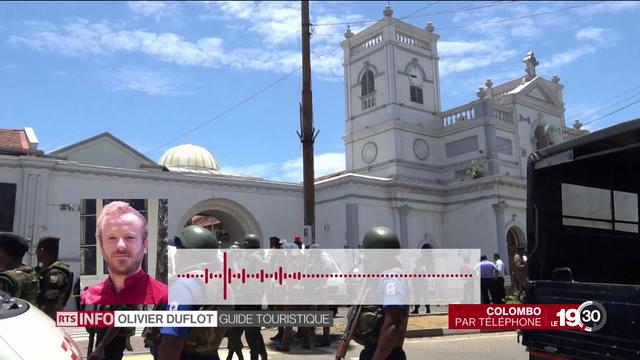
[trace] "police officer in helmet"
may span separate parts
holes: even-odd
[[[377,291],[384,300],[382,305],[364,306],[357,321],[363,322],[356,327],[354,339],[365,347],[360,354],[360,360],[378,359],[399,360],[406,360],[406,354],[402,348],[407,328],[409,312],[409,306],[402,303],[406,296],[406,285],[402,278],[394,277],[381,278],[378,283],[374,283],[372,291]],[[400,249],[400,241],[390,228],[384,227],[373,227],[365,235],[362,243],[363,249]],[[365,268],[371,271],[393,274],[401,273],[400,264],[392,269],[374,269],[375,261],[365,259]],[[376,321],[363,321],[363,318],[376,319]]]
[[[218,350],[225,333],[225,328],[212,328],[198,327],[194,328],[178,327],[165,327],[161,328],[148,328],[144,330],[145,346],[151,347],[151,351],[155,359],[168,360],[219,360]],[[218,249],[219,245],[217,238],[213,233],[203,227],[195,225],[190,225],[180,230],[170,244],[180,249]],[[203,284],[196,279],[177,279],[170,287],[172,292],[188,294],[194,294],[206,290]],[[214,310],[213,306],[192,305],[189,301],[185,300],[184,305],[179,305],[177,310]],[[197,265],[191,272],[201,271]],[[217,257],[217,250],[213,251],[213,258]]]

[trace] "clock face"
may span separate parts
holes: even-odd
[[[413,65],[409,67],[407,71],[410,83],[414,86],[421,87],[423,83],[422,75],[420,70],[415,66],[413,66]]]
[[[373,162],[377,156],[377,145],[373,142],[368,142],[363,146],[362,151],[362,159],[365,163],[369,164]]]
[[[419,138],[415,140],[413,145],[414,151],[416,158],[423,161],[427,159],[429,155],[429,148],[427,143],[426,140],[422,139],[423,138]]]

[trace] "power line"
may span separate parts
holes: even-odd
[[[283,81],[300,70],[300,66],[294,70],[286,74],[280,78],[257,91],[244,99],[225,110],[217,115],[213,117],[191,129],[177,136],[157,147],[145,153],[147,154],[152,153],[166,146],[183,137],[188,135],[197,130],[203,127],[220,118],[263,93],[270,89],[279,83]]]
[[[426,17],[444,15],[463,12],[474,10],[482,9],[492,7],[504,5],[516,2],[518,0],[512,0],[510,1],[498,1],[482,5],[466,7],[456,8],[450,9],[446,9],[439,11],[434,12],[421,15],[416,15],[408,18],[422,18]]]
[[[585,126],[591,124],[592,124],[609,116],[619,112],[634,105],[638,103],[640,103],[640,99],[637,100],[631,103],[625,105],[615,110],[597,118],[590,121],[582,125]]]
[[[334,71],[329,65],[321,64],[320,65],[325,67],[328,70],[339,80],[344,83],[344,78],[339,76],[338,74],[334,72]],[[318,60],[322,57],[313,51],[312,52],[313,54]]]
[[[413,15],[420,12],[437,4],[441,2],[442,1],[435,1],[423,7],[408,14],[404,16],[399,18],[400,20],[408,18]]]
[[[299,71],[302,67],[297,68],[278,79],[255,92],[222,112],[189,130],[154,148],[145,154],[150,154],[203,127],[222,117],[270,89]],[[603,1],[599,1],[587,4],[576,5],[563,8],[511,18],[504,19],[493,21],[470,24],[440,29],[445,30],[474,26],[507,22],[527,18],[539,16],[571,9],[593,5]],[[507,1],[505,2],[498,2],[487,4],[480,6],[451,9],[424,15],[416,16],[406,16],[403,18],[412,18],[440,15],[467,11],[501,5],[515,1]],[[361,21],[359,22],[350,22],[327,24],[316,24],[313,26],[341,25],[359,23],[372,22],[374,21]],[[341,45],[320,55],[315,56],[319,58],[341,48]],[[613,114],[614,112],[588,122],[591,123]],[[415,13],[424,10],[424,8],[413,12]],[[635,102],[625,107],[632,106]],[[436,5],[434,3],[427,6]],[[332,69],[328,69],[335,74]]]
[[[475,6],[470,6],[443,10],[420,15],[411,15],[412,13],[400,19],[415,18],[421,18],[425,17],[443,15],[457,13],[486,8],[493,7],[515,2],[515,0],[510,1],[498,1],[491,3]],[[373,19],[352,21],[344,22],[328,23],[314,24],[314,26],[326,26],[349,25],[359,24],[374,23],[380,21],[379,17],[378,19]],[[423,8],[414,12],[418,12],[424,10]]]
[[[600,103],[599,103],[588,109],[572,115],[570,116],[565,117],[570,120],[577,119],[584,114],[586,114],[610,102],[611,101],[621,97],[635,90],[640,88],[640,84],[636,86],[626,90],[621,93],[606,100]],[[590,116],[594,114],[592,114],[587,115]]]
[[[255,92],[220,113],[183,133],[160,145],[144,153],[146,154],[150,154],[182,138],[203,127],[224,116],[239,107],[272,88],[294,74],[301,70],[301,65],[295,69]],[[322,57],[342,47],[339,46],[321,54]]]
[[[640,95],[640,93],[636,93],[621,100],[602,108],[586,116],[587,119],[583,119],[588,121],[588,118],[591,118],[598,114],[599,114],[618,105],[625,103],[636,98]]]
[[[568,10],[582,7],[589,6],[602,2],[603,1],[590,2],[592,3],[571,6],[558,9],[551,10],[515,17],[502,19],[493,21],[481,22],[471,24],[448,27],[444,28],[440,28],[439,31],[457,29],[475,26],[484,25],[495,24],[514,21],[529,18],[545,15],[549,14]]]

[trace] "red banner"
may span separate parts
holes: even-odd
[[[56,311],[56,325],[59,327],[114,327],[114,311]]]
[[[544,329],[560,330],[564,329],[585,330],[586,326],[581,320],[579,312],[580,304],[450,304],[448,310],[448,329],[510,330],[523,329],[539,330]]]

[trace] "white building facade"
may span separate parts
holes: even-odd
[[[514,248],[525,243],[526,160],[533,150],[582,134],[579,128],[567,128],[564,123],[563,87],[557,77],[547,81],[535,73],[536,59],[532,53],[526,54],[524,77],[496,86],[489,80],[470,103],[448,110],[441,109],[437,43],[439,38],[430,22],[424,30],[393,18],[391,8],[386,8],[382,20],[357,34],[346,31],[344,43],[345,105],[345,171],[316,180],[316,242],[325,248],[357,247],[366,231],[376,225],[390,226],[398,235],[404,248],[480,248],[483,254],[500,253],[503,259],[511,259]],[[107,132],[46,155],[0,153],[0,183],[15,187],[14,201],[2,205],[14,208],[11,230],[36,241],[45,234],[62,237],[60,257],[71,263],[75,274],[81,273],[82,199],[142,199],[147,199],[150,227],[158,220],[154,210],[160,198],[168,202],[167,236],[172,236],[195,215],[213,216],[222,223],[232,240],[238,240],[247,233],[257,233],[267,247],[269,235],[289,239],[303,230],[303,198],[301,185],[263,180],[255,177],[226,174],[218,168],[217,163],[205,149],[176,147],[157,164]],[[96,246],[97,264],[92,274],[85,273],[92,283],[105,277],[101,254]],[[150,248],[148,271],[153,273],[156,265],[155,248]],[[35,263],[33,248],[25,261]]]
[[[525,245],[526,180],[527,158],[535,150],[584,133],[578,128],[566,128],[564,120],[563,86],[556,75],[549,81],[537,75],[534,68],[539,64],[532,52],[524,58],[525,70],[522,77],[496,86],[489,80],[477,93],[478,98],[470,103],[447,110],[441,109],[437,42],[439,38],[431,22],[421,29],[394,18],[392,10],[387,6],[382,20],[357,34],[347,30],[343,44],[345,89],[345,137],[346,171],[317,183],[317,238],[341,245],[356,246],[368,228],[375,225],[385,225],[395,229],[404,247],[479,248],[490,258],[497,252],[504,259],[512,259],[516,247]]]

